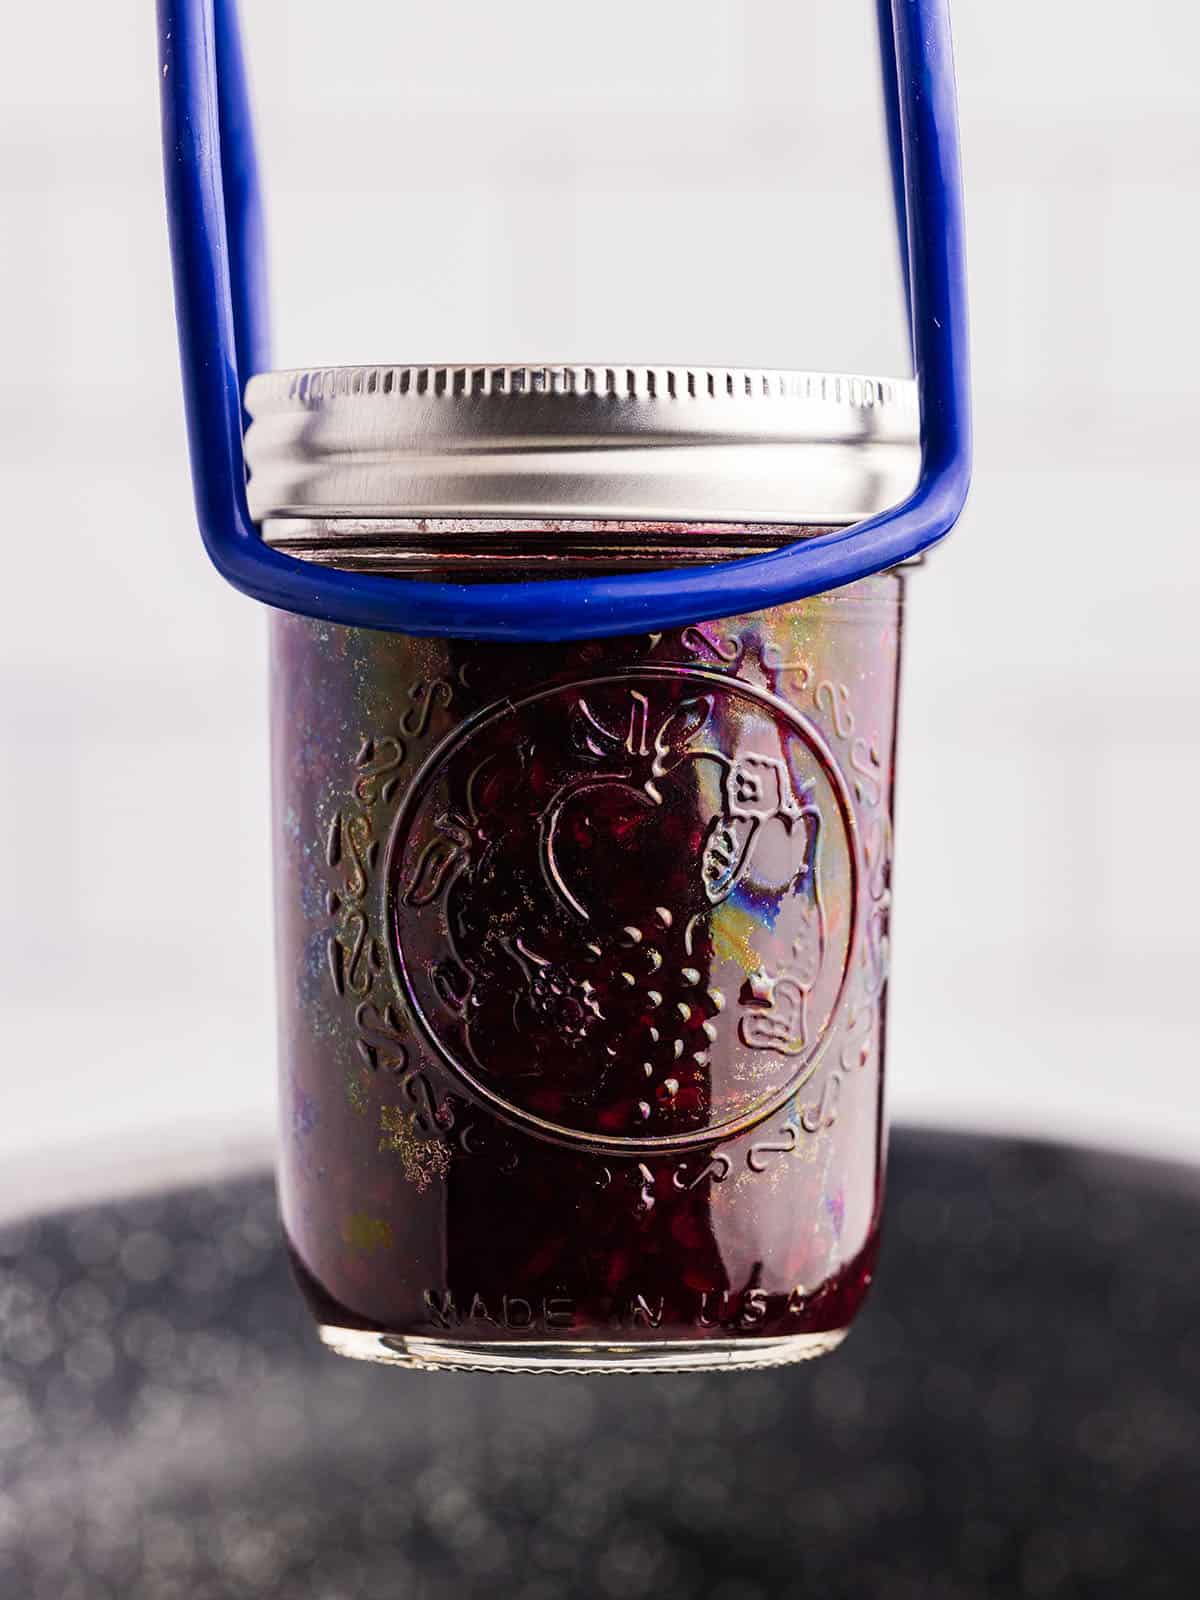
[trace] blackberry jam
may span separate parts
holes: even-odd
[[[283,1122],[281,1208],[298,1275],[328,1345],[344,1353],[425,1366],[599,1370],[758,1366],[816,1355],[839,1343],[872,1281],[884,1165],[881,1102],[890,894],[892,778],[903,576],[893,572],[771,611],[640,637],[535,646],[404,637],[273,614],[272,667]]]

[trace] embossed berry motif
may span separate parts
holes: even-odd
[[[418,777],[400,813],[389,845],[388,883],[397,973],[409,1003],[450,1065],[481,1095],[508,1115],[555,1137],[626,1147],[698,1143],[764,1117],[811,1074],[841,1001],[853,943],[858,872],[852,805],[821,736],[802,715],[750,684],[698,669],[642,669],[551,688],[484,713],[446,742]]]

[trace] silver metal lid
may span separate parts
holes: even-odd
[[[272,544],[351,522],[360,530],[380,527],[380,519],[485,519],[511,527],[515,521],[783,524],[828,527],[853,523],[901,501],[916,484],[920,462],[917,396],[912,380],[725,368],[566,366],[347,367],[265,374],[249,380],[244,401],[251,420],[245,442],[250,510]]]

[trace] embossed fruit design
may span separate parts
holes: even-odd
[[[690,1139],[754,1113],[792,1079],[815,1041],[814,1007],[829,1010],[840,974],[822,984],[829,952],[820,885],[822,853],[821,773],[804,743],[750,698],[719,685],[702,693],[682,674],[609,680],[549,692],[522,708],[502,707],[461,742],[414,798],[392,848],[392,901],[400,966],[411,1000],[446,1056],[487,1095],[556,1133],[623,1141]],[[849,929],[842,925],[834,956],[843,966]]]

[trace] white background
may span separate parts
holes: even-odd
[[[1079,4],[1062,0],[957,0],[955,14],[967,182],[978,440],[976,490],[959,532],[913,581],[902,744],[890,1073],[892,1114],[1193,1156],[1200,1136],[1200,950],[1197,368],[1200,10],[1182,0]],[[185,457],[161,193],[154,27],[146,0],[105,0],[105,5],[20,8],[0,68],[3,574],[0,958],[0,1168],[5,1192],[65,1196],[101,1184],[259,1157],[271,1143],[274,1097],[263,617],[210,572],[194,529]],[[244,0],[270,206],[278,366],[373,360],[612,359],[906,370],[868,0],[612,0],[605,5]]]

